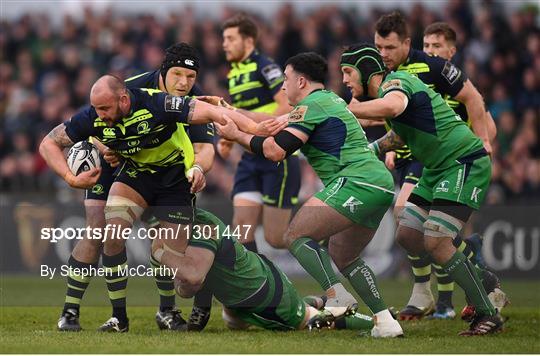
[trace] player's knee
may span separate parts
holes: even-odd
[[[101,246],[102,242],[101,240],[83,239],[78,241],[73,250],[72,255],[76,260],[87,263],[94,263],[98,261],[101,250]]]
[[[407,202],[404,207],[400,210],[398,217],[398,222],[399,226],[404,226],[422,233],[424,232],[424,224],[427,219],[428,215],[426,211],[413,203]]]
[[[104,209],[105,217],[107,224],[111,224],[115,222],[119,221],[119,223],[125,222],[130,225],[133,225],[134,221],[142,215],[144,209],[138,205],[130,199],[122,196],[112,195],[114,196],[110,196]]]
[[[237,317],[233,312],[228,309],[224,307],[222,311],[222,319],[224,320],[225,324],[229,329],[234,330],[243,330],[248,328],[249,324]]]
[[[301,237],[297,234],[290,228],[288,228],[283,236],[283,242],[286,248],[289,248],[295,240],[296,240]]]
[[[424,240],[424,248],[431,254],[438,249],[440,245],[445,238],[455,239],[463,226],[463,222],[446,213],[435,210],[431,210],[428,218],[424,224],[424,233],[426,237]]]
[[[339,270],[341,271],[351,264],[357,259],[358,259],[358,255],[357,254],[353,255],[346,255],[341,252],[336,251],[336,250],[331,247],[331,243],[328,249],[328,252],[332,260],[338,269]]]
[[[265,233],[265,239],[268,244],[272,247],[276,249],[282,249],[287,247],[288,246],[286,242],[285,243],[285,238],[284,234],[280,234],[275,232],[271,233]]]
[[[108,255],[115,255],[123,251],[125,247],[125,240],[122,238],[108,238],[103,242],[103,246],[104,252]]]

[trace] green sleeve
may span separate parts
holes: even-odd
[[[402,75],[404,73],[408,75],[410,74],[403,72],[395,72],[388,75],[383,82],[380,87],[379,92],[379,97],[382,98],[387,94],[392,91],[400,91],[404,93],[410,100],[414,91],[413,90],[412,85],[406,75]]]
[[[288,127],[298,129],[303,132],[309,135],[313,132],[318,122],[318,116],[316,112],[317,110],[313,106],[303,105],[299,105],[294,108],[290,113],[288,119]]]

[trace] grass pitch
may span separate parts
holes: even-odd
[[[203,333],[179,333],[157,330],[154,318],[158,296],[152,279],[130,278],[128,285],[128,312],[130,319],[130,331],[126,334],[103,334],[95,331],[110,315],[104,280],[99,278],[93,280],[84,298],[81,310],[81,323],[84,330],[79,333],[61,333],[56,331],[56,323],[62,307],[66,282],[62,279],[49,280],[41,278],[22,276],[1,276],[0,337],[0,353],[219,353],[387,353],[540,353],[540,281],[504,281],[503,287],[513,303],[502,313],[508,318],[504,332],[493,336],[466,338],[457,336],[458,332],[466,328],[466,324],[460,320],[401,322],[407,337],[398,339],[375,339],[359,336],[353,331],[326,330],[319,332],[298,331],[292,332],[273,332],[255,328],[245,331],[228,331],[221,320],[221,307],[215,302],[210,323]],[[379,283],[387,304],[401,308],[408,298],[411,286],[411,281],[384,280]],[[309,280],[295,280],[295,284],[303,295],[318,293],[318,286]],[[463,292],[456,290],[454,301],[458,313],[464,303]],[[189,315],[191,300],[178,300],[184,315]],[[367,313],[366,307],[361,307],[362,312]]]

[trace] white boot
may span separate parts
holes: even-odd
[[[382,311],[375,314],[373,318],[374,326],[371,331],[371,336],[378,338],[395,337],[399,337],[404,335],[403,331],[398,321],[393,318],[388,309]]]

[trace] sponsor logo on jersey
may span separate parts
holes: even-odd
[[[308,109],[308,106],[302,105],[298,106],[292,110],[288,117],[288,121],[293,123],[296,122],[300,122],[304,121],[304,118]]]
[[[143,135],[149,133],[150,131],[149,125],[147,121],[141,121],[137,126],[137,132],[139,135]]]
[[[460,76],[461,72],[456,66],[449,62],[446,62],[446,63],[441,73],[444,78],[450,83],[448,84],[454,84]]]
[[[183,107],[184,102],[184,98],[175,96],[167,95],[165,99],[165,111],[170,112],[181,112]]]
[[[381,85],[381,89],[383,92],[388,90],[395,89],[402,89],[402,85],[401,80],[397,79],[393,79],[386,82]]]
[[[445,193],[449,191],[449,181],[447,180],[445,180],[440,183],[439,184],[436,188],[436,192],[445,192]]]
[[[276,64],[270,64],[262,69],[261,72],[266,81],[271,84],[275,81],[282,79],[283,75],[283,73],[280,67]]]
[[[103,131],[103,137],[106,138],[115,138],[116,136],[115,129],[113,128],[104,128]]]
[[[100,195],[104,193],[104,188],[102,184],[97,184],[92,187],[91,191],[93,194]]]
[[[128,141],[128,145],[129,147],[133,147],[137,146],[140,142],[139,140],[131,140],[133,141]]]
[[[138,177],[137,176],[137,172],[138,173],[136,169],[130,167],[126,169],[126,173],[129,177],[134,178]]]

